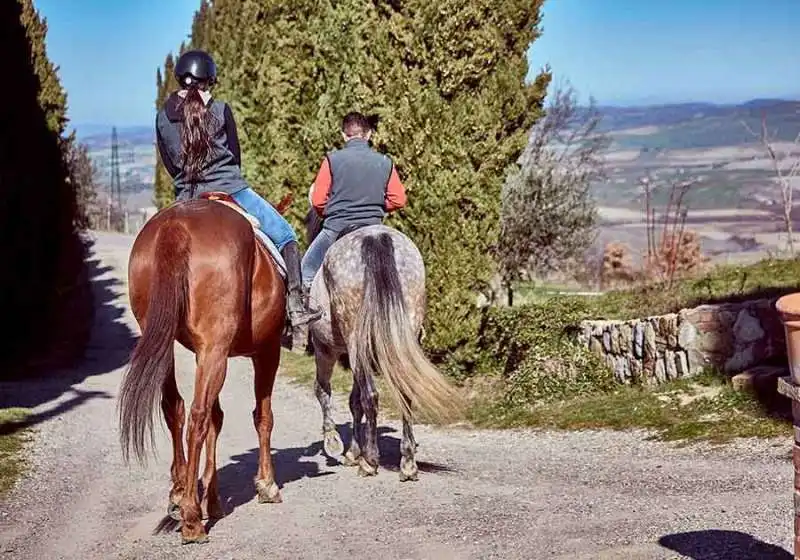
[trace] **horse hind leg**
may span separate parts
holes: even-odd
[[[346,452],[343,459],[343,463],[347,466],[358,466],[361,455],[361,444],[363,440],[362,426],[363,410],[361,402],[361,395],[358,383],[354,377],[353,384],[349,398],[349,406],[352,417],[352,435],[349,449]]]
[[[174,521],[180,521],[180,504],[185,490],[186,476],[186,460],[183,443],[183,434],[185,419],[185,405],[177,386],[174,367],[174,357],[170,371],[164,383],[161,401],[161,408],[170,433],[173,445],[173,459],[170,472],[172,484],[169,496],[168,514]]]
[[[220,501],[216,464],[216,448],[218,437],[221,432],[224,416],[218,397],[211,410],[211,421],[206,439],[206,465],[202,476],[203,488],[203,495],[201,506],[204,519],[220,519],[224,517],[225,513]]]
[[[407,415],[403,413],[402,422],[403,433],[402,436],[402,441],[400,445],[401,456],[399,477],[401,482],[418,480],[418,467],[415,457],[417,446],[413,432],[412,419]]]
[[[193,402],[190,413],[187,434],[188,461],[184,494],[180,504],[182,523],[181,531],[183,543],[202,543],[208,540],[207,535],[202,523],[202,511],[198,493],[198,473],[201,451],[208,434],[213,415],[213,407],[220,394],[226,376],[228,349],[228,345],[224,344],[215,345],[209,348],[204,348],[197,353],[197,369]]]
[[[336,361],[336,358],[329,353],[320,349],[315,351],[316,376],[314,390],[320,405],[323,417],[322,430],[324,451],[330,458],[340,457],[344,451],[344,445],[338,432],[332,416],[331,379]]]
[[[360,403],[365,419],[363,435],[363,443],[362,454],[359,460],[359,476],[373,476],[377,474],[379,462],[379,451],[377,439],[377,417],[379,402],[379,395],[372,375],[366,371],[360,371],[358,367],[354,372],[359,385]]]
[[[273,413],[271,403],[273,389],[280,358],[280,348],[279,343],[265,350],[253,357],[254,371],[255,398],[256,403],[253,413],[253,419],[259,442],[259,455],[258,470],[255,482],[259,503],[282,503],[281,492],[276,480],[271,455],[271,435],[274,423]]]

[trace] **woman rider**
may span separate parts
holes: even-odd
[[[156,120],[157,143],[162,162],[173,180],[177,200],[187,200],[205,192],[224,192],[230,194],[243,209],[258,219],[261,229],[275,244],[286,262],[289,294],[287,305],[292,328],[314,321],[321,316],[321,311],[309,309],[301,284],[300,257],[296,234],[290,225],[274,208],[248,185],[241,172],[241,157],[236,127],[230,105],[212,98],[210,90],[216,83],[217,72],[215,63],[209,53],[199,50],[192,50],[181,55],[175,66],[175,76],[180,86],[179,90],[171,94],[158,112]]]

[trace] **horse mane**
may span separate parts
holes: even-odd
[[[312,206],[306,215],[304,222],[306,228],[306,232],[309,244],[313,241],[320,232],[323,224],[323,220]]]

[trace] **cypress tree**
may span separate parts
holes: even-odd
[[[525,83],[528,49],[538,36],[541,1],[443,0],[436,2],[408,2],[401,32],[393,37],[399,56],[405,55],[404,67],[387,89],[387,105],[384,111],[382,138],[406,177],[409,191],[409,207],[395,224],[415,240],[424,255],[429,274],[430,349],[444,353],[454,351],[475,337],[480,316],[475,309],[476,292],[487,290],[496,266],[491,257],[499,232],[500,195],[504,176],[522,152],[531,126],[542,113],[542,106],[550,76],[542,72],[531,85]]]
[[[67,122],[66,112],[67,108],[66,93],[61,84],[58,75],[58,69],[46,55],[45,41],[47,30],[47,24],[46,19],[42,19],[30,0],[17,0],[21,7],[21,21],[26,33],[30,46],[31,57],[30,61],[34,72],[39,82],[38,102],[45,114],[48,127],[52,132],[59,136],[63,135]]]
[[[168,205],[174,201],[174,189],[172,180],[162,162],[157,149],[156,151],[156,167],[154,179],[154,203],[158,208],[162,208]],[[156,110],[158,111],[163,105],[170,93],[178,87],[177,81],[174,77],[174,59],[170,52],[166,58],[164,65],[164,70],[158,69],[156,79],[157,85]],[[155,121],[153,125],[155,128]]]
[[[74,185],[69,181],[69,170],[64,158],[66,142],[61,136],[66,128],[66,96],[57,74],[57,69],[48,58],[45,46],[47,24],[33,7],[31,0],[0,1],[0,51],[4,56],[5,74],[13,77],[14,87],[6,88],[0,124],[0,183],[3,193],[3,202],[0,206],[0,236],[6,241],[4,259],[6,266],[0,275],[0,316],[14,321],[0,341],[0,376],[10,374],[9,365],[26,365],[33,357],[50,359],[77,357],[82,353],[91,320],[91,297],[86,280],[85,248],[78,234],[80,218]]]
[[[220,85],[214,95],[231,103],[240,129],[245,174],[254,188],[274,201],[290,189],[301,202],[325,153],[339,144],[339,124],[344,113],[355,109],[379,117],[375,146],[393,157],[408,190],[409,205],[389,222],[410,236],[423,252],[428,273],[428,318],[426,343],[435,356],[457,351],[476,336],[479,318],[475,308],[477,293],[487,289],[496,267],[491,256],[499,231],[500,192],[504,178],[523,150],[531,126],[540,115],[550,75],[545,71],[526,84],[528,49],[539,35],[541,0],[410,0],[380,3],[364,0],[319,1],[215,0],[203,32],[220,67]],[[290,218],[299,232],[306,205],[297,203]]]
[[[211,8],[208,0],[201,0],[200,8],[194,14],[190,37],[190,43],[193,48],[204,49],[208,49],[208,38],[207,34],[209,13]]]

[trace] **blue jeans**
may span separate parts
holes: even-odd
[[[312,284],[314,277],[321,266],[326,253],[335,241],[338,234],[330,230],[323,228],[315,238],[306,251],[301,262],[301,273],[303,286],[307,288]]]
[[[259,195],[251,188],[246,188],[231,195],[242,208],[247,212],[257,218],[260,223],[260,228],[273,242],[277,247],[279,251],[290,242],[297,240],[296,234],[289,223],[281,216],[273,206]]]

